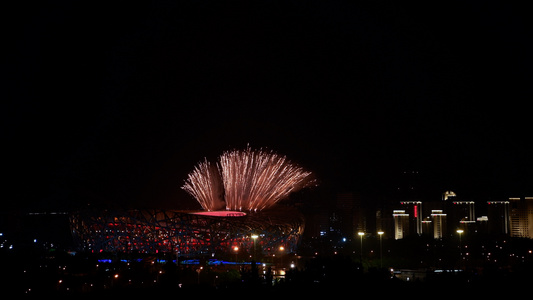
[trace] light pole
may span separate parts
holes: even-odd
[[[462,262],[463,259],[462,254],[462,241],[461,236],[462,238],[462,233],[465,232],[461,229],[459,229],[456,231],[459,235],[459,241],[460,257],[460,263],[461,267],[463,265]]]
[[[233,249],[235,253],[235,263],[239,262],[238,261],[238,254],[239,248],[238,246],[234,246]]]
[[[283,269],[283,253],[284,255],[283,251],[285,250],[284,246],[280,246],[279,249],[280,256],[281,266]]]
[[[200,274],[203,268],[204,267],[198,267],[200,268],[196,269],[196,271],[198,274],[198,286],[200,283]]]
[[[253,241],[253,248],[252,263],[251,267],[252,277],[252,281],[255,283],[258,279],[258,274],[257,267],[255,259],[256,259],[256,241],[259,236],[257,234],[253,233],[251,236],[251,237]]]
[[[384,233],[383,231],[379,231],[376,233],[378,233],[380,240],[380,268],[383,268],[382,257],[382,236]]]
[[[363,232],[358,232],[358,234],[360,237],[360,262],[362,266],[363,260],[363,237],[365,233]]]
[[[256,252],[255,254],[256,250],[256,241],[259,236],[256,234],[252,234],[251,237],[253,241],[253,260],[255,260]]]

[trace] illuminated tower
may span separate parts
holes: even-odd
[[[393,210],[394,224],[394,229],[395,235],[394,235],[396,240],[401,239],[408,235],[409,230],[409,214],[405,213],[405,210]]]
[[[511,207],[510,214],[510,234],[512,237],[533,238],[533,197],[525,197],[523,200],[519,198],[509,198],[510,206]]]
[[[433,210],[431,211],[431,215],[433,222],[433,234],[435,239],[442,239],[445,233],[446,223],[446,214],[444,214],[442,210]]]
[[[449,199],[457,197],[456,193],[452,191],[447,191],[445,192],[444,192],[442,196],[442,200],[445,201]]]
[[[402,201],[401,204],[407,206],[407,210],[405,210],[409,212],[410,218],[412,222],[410,222],[410,226],[413,226],[413,228],[410,228],[410,231],[419,235],[422,235],[423,228],[422,227],[422,202],[420,201]]]

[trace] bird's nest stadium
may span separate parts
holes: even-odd
[[[230,254],[237,247],[244,250],[258,252],[267,255],[276,252],[282,245],[287,252],[295,252],[304,229],[304,221],[302,216],[297,210],[286,207],[276,209],[272,209],[251,213],[247,213],[227,211],[213,212],[201,212],[147,209],[137,210],[84,210],[73,213],[70,217],[71,228],[74,238],[79,250],[91,252],[154,253],[177,253],[184,256],[199,256],[217,253],[223,253]]]

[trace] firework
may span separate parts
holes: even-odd
[[[297,191],[314,183],[310,172],[306,171],[286,158],[271,151],[253,150],[249,147],[244,150],[236,150],[225,152],[219,157],[219,162],[215,167],[205,160],[198,165],[189,176],[183,189],[190,193],[206,210],[219,210],[223,202],[228,210],[251,210],[255,211],[264,209],[287,197],[291,193]],[[223,200],[219,195],[223,194]]]
[[[211,211],[223,209],[225,205],[223,198],[223,187],[219,172],[216,165],[213,165],[205,159],[204,162],[200,162],[190,174],[182,188],[195,198],[205,210]]]

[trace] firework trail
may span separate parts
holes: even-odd
[[[300,167],[290,161],[284,156],[279,155],[271,151],[253,150],[249,147],[244,150],[236,150],[225,152],[219,157],[218,170],[223,187],[224,199],[227,210],[251,210],[255,211],[264,209],[287,197],[291,193],[315,183],[310,172],[305,171]],[[211,210],[215,207],[220,207],[221,199],[215,205],[210,203],[217,197],[207,197],[203,195],[220,195],[220,183],[213,184],[213,179],[207,179],[216,177],[213,173],[216,169],[206,161],[199,164],[190,175],[183,189],[187,191],[207,210]],[[214,187],[217,191],[211,191]]]
[[[225,204],[223,198],[223,186],[217,166],[212,164],[205,159],[204,162],[200,162],[190,174],[182,188],[195,198],[205,210],[209,211],[220,210],[224,208]]]

